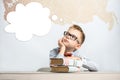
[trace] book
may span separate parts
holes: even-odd
[[[59,65],[63,65],[64,64],[64,60],[61,58],[50,58],[50,65],[52,66],[53,65],[57,65],[55,66]]]
[[[49,71],[54,72],[76,72],[80,70],[81,62],[80,60],[76,60],[67,58],[50,58],[50,68],[51,70]]]
[[[50,67],[50,71],[53,72],[63,73],[72,72],[76,72],[80,71],[80,68],[71,66],[67,66],[61,65],[63,66],[52,66]]]
[[[63,65],[70,66],[81,67],[82,65],[82,61],[80,60],[71,59],[67,58],[50,58],[50,66],[54,66],[55,65],[56,66],[61,65],[59,66]]]
[[[61,58],[50,58],[50,65],[63,65],[64,63],[63,59]]]

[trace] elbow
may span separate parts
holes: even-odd
[[[92,72],[98,72],[100,70],[95,66],[93,67],[88,68],[89,71]]]
[[[97,67],[95,66],[93,66],[83,65],[84,68],[88,69],[88,71],[93,72],[98,72],[99,71]]]
[[[96,69],[89,69],[90,72],[98,72],[98,71],[97,67]]]

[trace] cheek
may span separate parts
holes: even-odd
[[[62,40],[66,39],[64,38],[66,37],[62,37]]]
[[[76,46],[76,43],[72,41],[71,40],[69,46],[74,47]]]
[[[71,45],[73,45],[71,46],[75,48],[77,46],[77,42],[73,42]]]

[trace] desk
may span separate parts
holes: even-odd
[[[120,80],[120,73],[112,73],[108,72],[110,73],[104,72],[105,73],[101,72],[82,72],[68,73],[60,73],[46,72],[0,72],[0,80]]]

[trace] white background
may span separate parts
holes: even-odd
[[[60,25],[54,24],[52,22],[52,27],[50,31],[47,35],[41,37],[35,36],[30,40],[25,42],[17,40],[15,37],[15,34],[8,33],[4,30],[6,26],[8,23],[3,19],[4,11],[2,0],[0,0],[0,71],[35,71],[43,67],[48,67],[49,65],[49,51],[54,48],[57,47],[57,43],[58,39],[62,37],[62,35],[63,31],[67,29],[69,26],[68,24],[64,25]],[[82,46],[80,50],[80,54],[85,56],[89,58],[98,64],[100,71],[110,71],[120,72],[120,36],[119,38],[120,30],[120,10],[117,9],[120,8],[120,6],[117,0],[109,0],[110,4],[109,4],[108,8],[115,13],[117,20],[112,29],[113,30],[109,30],[108,28],[108,24],[104,23],[98,16],[94,16],[93,19],[94,19],[92,22],[84,24],[80,23],[76,23],[80,25],[81,25],[84,31],[85,31],[86,37],[85,43]]]

